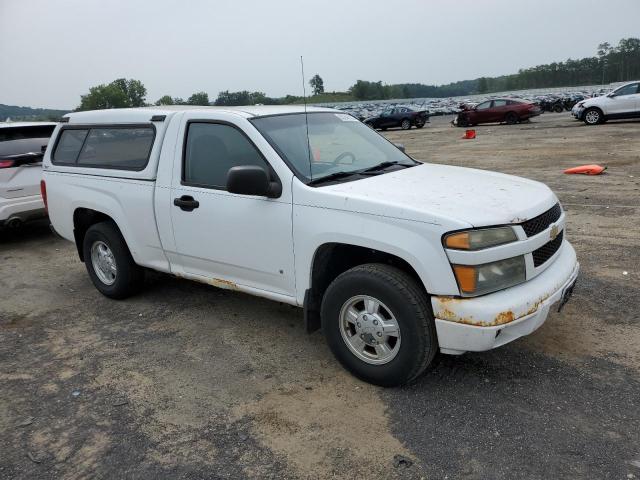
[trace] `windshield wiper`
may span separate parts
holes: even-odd
[[[362,172],[358,170],[352,171],[343,171],[335,172],[325,176],[318,178],[312,180],[307,183],[307,185],[314,185],[325,182],[339,179],[351,176],[360,174]]]
[[[379,164],[359,171],[359,173],[368,174],[366,173],[376,172],[395,165],[399,165],[407,167],[415,166],[415,164],[410,164],[404,163],[397,161],[386,161]]]
[[[418,164],[410,164],[397,161],[386,161],[377,165],[363,169],[350,171],[341,171],[332,173],[326,176],[311,180],[307,185],[313,185],[356,175],[367,175],[377,173],[381,170],[396,165],[407,167],[411,167]]]

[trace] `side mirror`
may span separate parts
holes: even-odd
[[[404,144],[396,143],[393,144],[398,148],[398,149],[404,153],[406,153]]]
[[[282,192],[282,187],[280,182],[272,182],[266,169],[258,166],[247,165],[232,167],[229,171],[227,177],[227,190],[232,193],[247,195],[263,196],[271,198],[279,198]]]

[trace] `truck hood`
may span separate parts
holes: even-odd
[[[557,202],[557,198],[547,186],[539,182],[505,174],[475,169],[433,164],[425,164],[359,180],[317,188],[318,192],[323,191],[322,199],[312,196],[308,199],[322,207],[340,209],[430,223],[449,225],[455,221],[463,228],[469,225],[476,227],[523,222],[542,213],[550,208]]]

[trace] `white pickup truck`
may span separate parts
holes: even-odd
[[[564,236],[565,215],[554,193],[542,183],[497,173],[414,161],[397,146],[349,115],[328,108],[256,107],[231,108],[168,107],[94,111],[68,114],[54,132],[45,154],[43,190],[53,228],[63,237],[74,242],[96,288],[107,297],[122,299],[139,290],[147,268],[303,307],[307,330],[322,328],[333,354],[350,372],[365,380],[385,387],[409,382],[424,372],[437,353],[453,354],[491,349],[533,332],[544,322],[553,304],[561,307],[571,294],[579,269],[575,252]]]

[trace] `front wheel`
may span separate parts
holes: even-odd
[[[428,296],[413,278],[403,271],[392,266],[380,264],[365,264],[351,269],[337,277],[328,288],[324,296],[321,307],[322,327],[329,346],[336,357],[344,367],[357,377],[367,382],[386,387],[401,385],[412,381],[422,374],[433,360],[438,350],[438,345],[435,324]]]
[[[409,130],[411,127],[411,121],[408,119],[404,119],[401,123],[401,129],[404,130]]]
[[[92,225],[86,232],[83,243],[83,255],[87,270],[94,285],[103,295],[116,299],[123,299],[137,292],[143,282],[144,276],[144,270],[135,263],[131,255],[124,239],[113,222],[102,222]]]
[[[505,118],[505,122],[510,125],[516,124],[518,121],[518,115],[514,112],[510,112],[506,114]]]
[[[587,110],[583,113],[584,122],[588,125],[595,125],[599,124],[603,122],[603,116],[600,110],[596,108],[591,108]]]

